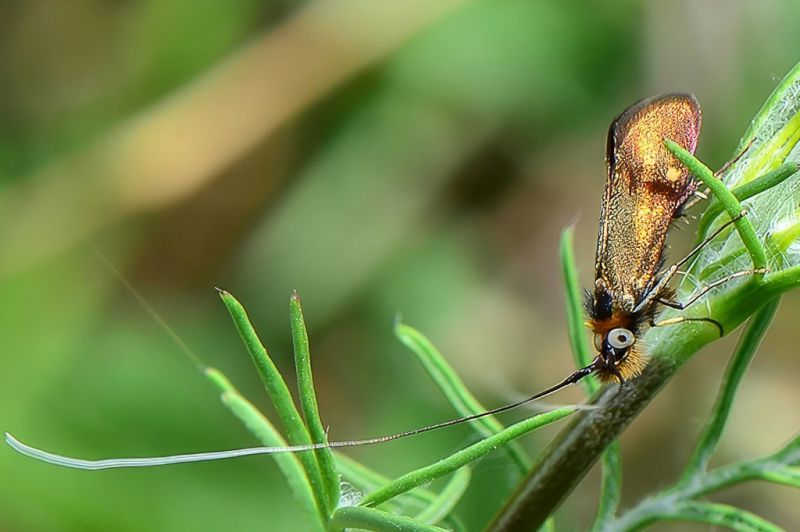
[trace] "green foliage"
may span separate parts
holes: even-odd
[[[287,442],[269,420],[259,412],[255,406],[242,396],[222,373],[214,369],[207,369],[206,374],[213,383],[220,389],[222,401],[256,438],[265,446],[286,446]],[[310,476],[305,469],[304,464],[301,459],[309,453],[281,453],[274,456],[276,461],[295,497],[310,516],[317,514],[318,510],[316,493],[310,481]],[[319,523],[315,518],[312,522]]]
[[[471,425],[483,439],[441,460],[391,480],[386,479],[362,465],[337,453],[335,460],[331,448],[275,454],[281,469],[296,496],[307,510],[317,508],[315,522],[318,527],[335,530],[345,527],[367,527],[374,530],[440,530],[433,525],[444,523],[454,530],[460,528],[458,518],[451,514],[470,482],[468,464],[499,448],[508,446],[510,456],[520,467],[528,465],[522,449],[511,447],[513,440],[535,429],[559,420],[575,412],[577,407],[565,406],[531,417],[505,428],[497,420],[487,417],[474,420]],[[319,416],[311,371],[309,345],[299,297],[295,293],[290,300],[291,329],[293,334],[299,393],[305,422],[300,417],[285,381],[262,344],[243,306],[228,291],[219,292],[259,372],[286,431],[289,444],[298,445],[313,443],[327,441]],[[483,412],[484,408],[464,386],[460,379],[432,344],[421,333],[406,325],[398,324],[396,330],[398,336],[413,352],[456,411],[463,416]],[[218,370],[207,370],[209,377],[221,389],[223,401],[264,446],[287,446],[286,441],[254,406],[240,395]],[[354,501],[340,498],[339,476],[368,493]],[[432,494],[421,487],[453,472],[452,480],[437,494]],[[410,495],[416,503],[391,506],[392,501]],[[415,516],[401,516],[380,507],[415,511]],[[336,499],[329,498],[335,492]]]
[[[715,169],[728,154],[758,94],[766,94],[796,55],[796,24],[800,3],[791,0],[713,5],[717,17],[693,3],[477,1],[413,2],[163,2],[6,2],[0,113],[0,204],[3,370],[0,374],[0,420],[21,437],[87,457],[158,454],[237,447],[247,436],[205,381],[120,290],[119,284],[82,248],[85,237],[94,241],[168,319],[204,363],[222,368],[288,439],[280,417],[254,391],[246,356],[232,359],[238,338],[205,292],[214,278],[243,295],[306,423],[309,441],[319,441],[291,375],[291,336],[284,333],[285,299],[296,286],[305,295],[318,385],[322,345],[328,361],[325,377],[341,393],[338,401],[320,405],[326,424],[345,417],[344,405],[383,427],[411,426],[446,415],[426,412],[427,394],[404,398],[383,391],[396,381],[405,390],[409,381],[389,355],[387,327],[397,309],[432,338],[448,338],[465,353],[483,354],[495,371],[509,376],[510,353],[530,352],[525,376],[512,374],[513,385],[532,390],[568,365],[563,343],[540,328],[562,326],[551,298],[537,293],[552,277],[552,229],[582,211],[579,236],[590,238],[598,197],[584,192],[600,183],[601,133],[612,113],[653,87],[653,76],[699,92],[705,113],[700,155]],[[0,465],[0,521],[2,530],[218,530],[226,528],[295,530],[319,511],[285,482],[268,458],[117,473],[73,472],[33,463],[5,449]],[[474,472],[466,500],[456,507],[471,530],[486,520],[491,501],[522,468],[508,444]],[[798,227],[752,208],[750,219],[774,269],[797,248]],[[445,453],[468,427],[368,452],[377,461],[426,464],[436,441]],[[399,495],[375,509],[420,518],[464,472],[462,468],[446,479]],[[704,263],[698,284],[752,265],[733,231],[713,244],[726,260]],[[333,451],[347,500],[378,489],[393,479],[367,474]],[[738,151],[772,138],[761,126],[776,123],[786,99],[777,95]],[[709,202],[697,233],[706,234],[727,216],[718,201]],[[658,418],[661,425],[674,428],[693,407],[687,400]],[[742,165],[731,169],[757,178],[785,156]],[[328,505],[332,486],[320,453],[302,453],[314,458]],[[792,362],[789,334],[770,356],[774,365]],[[564,525],[578,518],[587,504],[573,497],[564,505]],[[647,474],[625,467],[628,492]],[[696,371],[684,378],[684,390],[709,377]],[[640,445],[625,456],[639,461],[652,450]],[[695,75],[709,56],[723,67]],[[547,362],[535,356],[543,342],[553,348]],[[773,384],[787,394],[787,370]],[[587,259],[592,245],[584,240],[578,256]],[[789,304],[780,313],[784,322],[795,317]],[[585,336],[578,307],[577,333]],[[439,526],[459,528],[452,517]],[[592,265],[580,262],[586,278]],[[769,408],[769,393],[758,397]]]
[[[286,432],[287,440],[291,445],[303,445],[312,443],[308,430],[294,403],[288,386],[263,345],[250,321],[244,308],[233,296],[224,291],[220,291],[220,295],[233,319],[235,325],[258,371]],[[303,452],[298,455],[313,491],[320,514],[324,518],[332,509],[331,501],[327,500],[326,486],[323,481],[319,465],[313,455]]]
[[[759,113],[742,143],[744,150],[718,179],[708,167],[681,147],[667,140],[667,147],[715,194],[702,220],[700,237],[712,240],[699,251],[678,291],[682,299],[701,292],[705,305],[694,305],[688,314],[696,318],[704,312],[730,330],[746,318],[750,320],[728,365],[718,396],[701,437],[680,478],[671,486],[642,500],[632,508],[618,514],[622,479],[620,447],[613,437],[592,449],[602,453],[602,483],[592,531],[637,530],[660,521],[692,521],[725,526],[738,531],[772,531],[780,528],[741,508],[705,501],[705,497],[736,484],[755,479],[800,488],[800,435],[768,457],[708,468],[735,401],[737,390],[777,310],[781,293],[800,284],[800,254],[790,246],[799,232],[794,203],[786,208],[785,198],[800,199],[796,143],[800,138],[800,66],[784,80],[769,101],[780,109],[767,106]],[[258,451],[273,454],[293,494],[316,530],[370,529],[420,531],[465,529],[456,509],[472,478],[470,464],[496,449],[503,449],[520,474],[532,470],[526,482],[571,452],[564,440],[557,440],[534,465],[514,439],[578,412],[579,406],[562,406],[506,427],[491,415],[468,421],[481,440],[433,463],[390,480],[334,449],[359,442],[329,443],[316,400],[308,335],[298,294],[290,296],[290,318],[299,401],[299,410],[285,380],[262,343],[242,304],[229,293],[220,289],[220,295],[276,409],[284,435],[216,369],[205,369],[206,377],[220,389],[222,401],[266,449]],[[604,408],[626,393],[654,394],[679,366],[711,338],[708,327],[694,323],[674,328],[671,334],[654,330],[653,360],[642,378],[631,381],[610,396],[591,375],[582,381],[585,390]],[[408,324],[396,323],[395,335],[415,356],[459,417],[469,417],[486,411],[429,339]],[[582,322],[581,294],[574,257],[572,227],[562,232],[560,256],[565,285],[566,314],[570,343],[577,367],[588,366],[593,356]],[[138,465],[153,465],[189,461],[179,457],[163,459],[75,460],[28,447],[8,435],[6,440],[20,452],[53,463],[89,469]],[[598,430],[578,419],[564,433],[594,439]],[[616,413],[618,431],[645,403]],[[552,509],[543,508],[536,519],[547,530],[553,530]],[[438,492],[423,487],[450,474],[451,478]],[[513,496],[500,516],[516,514],[519,507]],[[719,289],[707,293],[693,283],[697,280]],[[563,472],[570,482],[583,472],[579,469]],[[721,227],[725,216],[736,221],[733,228]],[[659,368],[656,381],[646,376],[651,367]],[[748,173],[753,165],[766,173],[759,175]],[[546,482],[532,491],[552,489]],[[601,419],[600,430],[611,421]],[[301,447],[288,453],[286,447]]]

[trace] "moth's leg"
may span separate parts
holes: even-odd
[[[618,381],[620,385],[624,383],[626,381],[625,380],[621,373],[614,363],[610,363],[606,369],[611,372]]]
[[[734,164],[740,160],[749,149],[757,138],[753,137],[743,149],[736,155],[731,159],[726,162],[723,166],[714,173],[715,176],[718,177],[724,172],[728,169]]]
[[[693,193],[693,197],[685,202],[680,209],[682,215],[685,211],[690,209],[702,201],[707,200],[711,191],[707,187],[704,191],[696,190]]]
[[[724,334],[724,330],[720,322],[712,318],[706,317],[693,317],[677,316],[679,317],[669,318],[664,320],[658,321],[651,319],[649,323],[651,327],[660,327],[674,325],[685,322],[704,322],[713,324],[719,331],[721,338]]]
[[[702,201],[707,199],[711,193],[711,189],[707,187],[702,191],[695,190],[693,194],[694,197],[686,202],[681,208],[682,211],[690,209]],[[738,162],[751,146],[755,139],[754,137],[736,156],[726,162],[721,168],[714,172],[714,176],[719,178],[722,173],[723,173],[733,165]]]
[[[760,274],[767,273],[769,269],[763,268],[758,269],[753,269],[745,270],[733,273],[726,276],[705,286],[685,302],[678,302],[660,298],[659,297],[653,298],[657,303],[680,310],[684,310],[698,300],[704,295],[715,288],[720,286],[736,278],[754,274]]]
[[[738,215],[722,224],[702,241],[695,246],[685,257],[671,266],[669,270],[675,270],[671,273],[670,278],[682,266],[688,262],[694,254],[695,254],[712,241],[728,227],[746,215],[747,211],[743,210]]]
[[[634,311],[638,311],[644,308],[653,301],[658,299],[658,295],[679,269],[682,266],[690,260],[692,256],[713,240],[723,231],[747,214],[744,210],[735,217],[724,223],[693,248],[685,257],[668,268],[660,277],[657,283],[648,292],[645,296],[635,308]]]

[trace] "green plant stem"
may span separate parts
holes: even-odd
[[[739,532],[781,532],[782,529],[756,515],[736,507],[720,504],[687,500],[678,501],[659,497],[648,500],[649,504],[638,520],[624,523],[615,522],[615,526],[625,527],[613,529],[627,531],[640,530],[656,522],[666,520],[696,522],[724,526]]]
[[[768,275],[767,283],[772,292],[780,293],[800,287],[800,265],[798,265],[775,272]]]
[[[798,487],[800,478],[792,478],[792,467],[787,467],[787,463],[793,463],[800,460],[800,451],[796,455],[784,456],[780,452],[770,457],[755,461],[730,464],[711,471],[704,475],[696,477],[692,484],[674,487],[654,497],[646,499],[615,521],[608,523],[604,530],[611,532],[617,530],[637,530],[657,520],[665,518],[667,509],[677,504],[687,503],[694,499],[708,495],[728,487],[752,480],[763,480]]]
[[[308,337],[302,310],[300,299],[297,293],[293,293],[290,299],[290,321],[292,334],[300,403],[313,443],[320,443],[327,442],[327,435],[320,418],[312,372]],[[322,448],[314,451],[324,486],[329,508],[334,508],[338,505],[340,493],[340,483],[331,448]]]
[[[222,401],[259,441],[263,446],[286,446],[287,442],[282,437],[277,429],[248,401],[240,394],[226,377],[219,371],[213,368],[207,368],[204,372],[207,377],[221,392]],[[278,453],[273,456],[291,489],[294,496],[311,516],[317,516],[319,520],[314,520],[316,530],[323,530],[327,517],[321,510],[302,464],[298,456],[292,453]]]
[[[453,471],[485,455],[503,445],[533,430],[568,416],[578,410],[574,405],[560,408],[528,418],[510,426],[499,433],[484,439],[435,463],[403,475],[379,489],[369,494],[361,501],[360,505],[374,506],[409,490],[432,481]]]
[[[262,380],[284,428],[288,442],[293,445],[311,444],[311,438],[284,380],[259,338],[243,306],[228,291],[220,290],[220,296],[225,304]],[[323,514],[329,515],[333,508],[328,505],[324,482],[314,454],[300,451],[297,455],[303,466],[314,492],[317,503]]]
[[[675,156],[682,163],[701,181],[709,188],[728,214],[732,219],[740,215],[744,209],[734,195],[725,185],[722,181],[718,179],[710,169],[681,146],[670,140],[665,140],[665,145]],[[765,249],[760,242],[750,221],[744,215],[734,223],[744,245],[750,254],[754,269],[763,269],[767,267],[767,258]]]
[[[776,298],[759,310],[753,317],[741,337],[727,368],[710,418],[705,428],[698,444],[680,480],[678,485],[687,485],[693,483],[698,475],[704,472],[716,448],[727,421],[734,402],[735,394],[742,379],[777,311],[781,298]]]
[[[410,349],[459,415],[465,417],[483,412],[487,410],[468,389],[460,378],[432,342],[420,332],[410,326],[399,323],[395,327],[395,333],[399,340]],[[482,437],[486,438],[496,434],[503,430],[504,426],[493,416],[487,416],[473,420],[468,424]],[[530,469],[531,462],[525,452],[515,441],[505,448],[510,457],[522,475]]]
[[[800,167],[798,163],[790,162],[792,163],[786,163],[774,170],[752,181],[743,184],[730,191],[736,199],[741,202],[769,189],[779,184],[798,171]],[[697,235],[698,233],[698,241],[702,240],[708,233],[712,222],[724,211],[724,207],[722,203],[718,201],[712,201],[703,213],[698,224]]]
[[[421,523],[409,517],[395,515],[371,508],[357,507],[341,507],[333,515],[331,521],[331,527],[336,530],[351,529],[359,529],[383,532],[441,532],[446,529]]]
[[[574,254],[573,236],[574,232],[573,227],[568,227],[562,233],[560,243],[560,254],[562,273],[564,279],[567,325],[571,350],[577,367],[586,367],[593,359],[592,351],[586,338],[586,330],[584,324],[584,311],[582,305],[581,291]],[[581,382],[587,393],[594,393],[600,385],[594,376],[587,376]]]
[[[621,450],[618,441],[612,441],[603,453],[602,458],[601,487],[599,497],[598,506],[591,527],[592,531],[602,530],[603,524],[614,518],[616,512],[621,498],[622,488]]]
[[[791,473],[792,469],[787,467],[787,463],[797,463],[799,456],[787,457],[773,456],[760,460],[730,464],[717,468],[698,478],[694,484],[683,487],[679,486],[667,492],[673,496],[685,499],[701,497],[749,480],[763,480],[796,486],[796,480],[789,476],[781,476],[777,474],[785,471]]]

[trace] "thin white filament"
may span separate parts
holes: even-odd
[[[157,457],[131,458],[116,458],[91,460],[69,457],[52,453],[26,445],[15,438],[11,434],[6,432],[5,437],[6,443],[16,451],[26,456],[48,463],[70,468],[86,470],[95,470],[119,468],[148,467],[185,463],[219,460],[254,455],[308,451],[326,447],[326,444],[315,444],[279,447],[258,447],[228,450],[224,451],[208,452]]]

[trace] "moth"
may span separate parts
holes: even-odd
[[[626,110],[612,122],[608,132],[606,158],[607,174],[598,230],[594,288],[587,292],[586,304],[587,322],[594,335],[594,345],[598,353],[593,366],[601,380],[617,379],[621,381],[639,375],[647,362],[638,340],[647,327],[654,325],[661,305],[678,305],[672,301],[675,292],[665,284],[673,274],[671,269],[661,273],[667,234],[673,220],[696,191],[697,183],[685,168],[664,145],[664,139],[672,140],[694,154],[702,122],[700,107],[693,96],[686,94],[668,94],[642,100]]]

